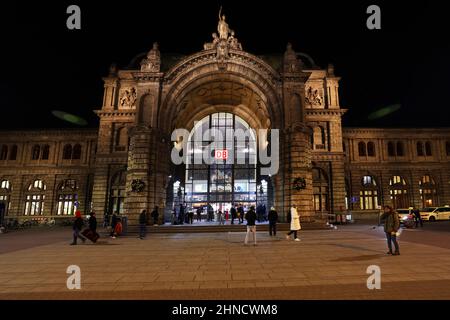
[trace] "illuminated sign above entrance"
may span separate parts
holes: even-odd
[[[228,150],[226,149],[222,149],[224,150],[215,150],[215,159],[218,160],[227,160],[228,156]]]

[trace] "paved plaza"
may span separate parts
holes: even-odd
[[[450,223],[442,222],[433,231],[426,225],[424,229],[404,230],[400,238],[401,256],[387,256],[385,240],[381,228],[369,225],[352,225],[340,227],[336,230],[311,230],[300,232],[301,242],[287,241],[282,233],[274,238],[265,233],[258,233],[258,245],[243,246],[244,233],[207,233],[149,234],[145,241],[134,237],[126,237],[114,239],[104,238],[96,244],[88,243],[70,247],[70,228],[58,228],[50,230],[24,230],[0,235],[0,299],[234,299],[238,300],[263,299],[450,299]],[[68,275],[65,271],[70,264],[81,267],[81,290],[68,290],[66,284]],[[366,285],[369,275],[366,271],[369,265],[378,265],[381,270],[381,290],[369,290]]]

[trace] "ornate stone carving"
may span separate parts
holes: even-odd
[[[217,49],[217,57],[227,57],[228,53],[228,48],[236,50],[242,50],[242,46],[239,42],[235,36],[235,32],[229,28],[228,24],[225,21],[225,15],[221,15],[221,8],[219,12],[219,20],[217,30],[218,28],[219,37],[216,32],[212,34],[213,40],[212,42],[204,44],[204,50],[208,50]]]
[[[306,92],[305,99],[305,103],[312,106],[321,106],[323,102],[323,98],[320,93],[319,90],[320,89],[314,89],[311,87],[309,87]]]
[[[157,42],[155,42],[152,49],[151,49],[147,55],[147,58],[143,59],[141,62],[141,71],[148,72],[160,72],[161,61],[159,48]]]
[[[136,88],[132,87],[128,88],[126,88],[121,90],[119,101],[119,106],[122,108],[135,108],[136,106],[136,101],[137,97]]]
[[[284,54],[284,72],[287,73],[294,73],[301,72],[302,66],[302,61],[297,58],[297,54],[296,53],[293,49],[291,43],[288,43],[287,46],[286,50]]]

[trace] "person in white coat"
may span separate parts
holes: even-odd
[[[289,240],[291,234],[294,234],[294,240],[296,241],[300,241],[300,240],[297,235],[298,230],[302,229],[301,228],[299,215],[296,207],[294,206],[292,206],[290,210],[291,217],[290,226],[290,232],[286,234],[286,239]]]

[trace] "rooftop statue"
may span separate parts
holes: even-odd
[[[230,31],[228,25],[225,20],[225,15],[221,15],[222,7],[221,7],[219,11],[219,17],[218,28],[219,38],[222,39],[228,39],[228,35]]]

